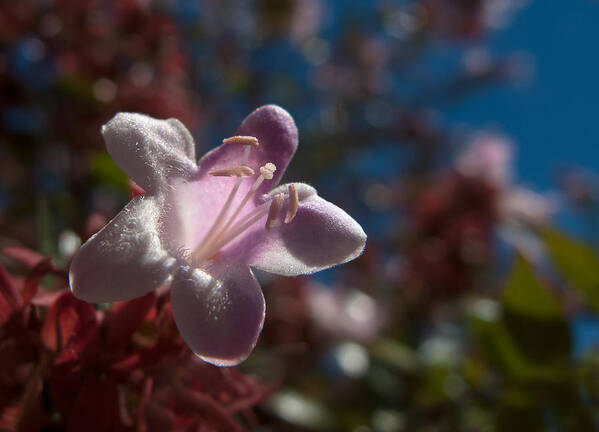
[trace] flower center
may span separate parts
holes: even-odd
[[[290,185],[288,194],[280,193],[276,195],[270,200],[258,206],[240,219],[239,215],[264,181],[272,179],[277,166],[269,162],[258,169],[260,173],[248,191],[229,216],[242,181],[255,175],[255,170],[246,165],[250,154],[251,148],[260,145],[255,137],[243,136],[235,136],[224,140],[223,144],[239,145],[244,147],[244,151],[241,165],[228,168],[211,170],[208,175],[219,176],[238,177],[211,227],[191,255],[190,263],[196,266],[217,254],[220,250],[266,215],[265,229],[270,230],[279,214],[284,202],[287,197],[289,201],[287,213],[284,222],[289,223],[293,220],[299,206],[298,194],[295,185]]]

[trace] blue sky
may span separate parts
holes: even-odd
[[[448,120],[462,122],[473,127],[487,127],[501,131],[513,138],[518,147],[517,166],[519,179],[539,189],[547,189],[555,185],[555,174],[558,167],[568,164],[580,165],[594,171],[599,171],[599,75],[599,2],[591,0],[574,0],[569,2],[536,0],[517,14],[510,26],[493,34],[490,40],[491,50],[496,53],[523,52],[531,54],[535,64],[535,73],[531,81],[524,85],[509,87],[505,86],[487,90],[457,105],[449,106],[445,114]]]

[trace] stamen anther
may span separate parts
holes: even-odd
[[[229,168],[220,169],[216,169],[209,172],[210,175],[215,176],[230,176],[245,177],[254,175],[254,170],[248,166],[240,165],[242,166],[237,166]]]
[[[268,162],[264,166],[260,167],[260,172],[263,178],[269,180],[273,178],[274,173],[276,170],[276,166],[272,163]]]
[[[278,216],[283,203],[284,198],[284,194],[280,193],[280,194],[275,195],[271,203],[265,227],[266,230],[270,230],[275,220]]]
[[[250,146],[258,147],[259,143],[257,138],[252,136],[234,136],[222,140],[223,144],[232,144]]]
[[[298,191],[294,184],[290,184],[288,187],[289,197],[289,201],[288,208],[284,222],[287,224],[291,222],[295,218],[299,205]]]

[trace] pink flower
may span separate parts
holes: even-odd
[[[311,283],[308,287],[308,306],[313,321],[321,328],[332,336],[367,343],[373,341],[379,334],[387,318],[385,309],[368,295],[356,289],[342,289],[335,287],[330,287],[317,283]]]
[[[509,184],[512,180],[511,167],[513,156],[512,144],[504,138],[500,136],[486,133],[478,133],[468,145],[466,149],[459,156],[456,165],[459,172],[468,177],[486,179],[492,185],[498,188],[501,188]]]
[[[513,224],[536,224],[545,222],[557,211],[558,203],[556,197],[549,194],[540,194],[526,188],[515,185],[512,177],[513,151],[513,146],[508,140],[500,136],[486,133],[478,133],[466,148],[459,156],[455,168],[466,177],[486,180],[498,193],[499,216],[503,221]]]
[[[554,194],[539,194],[529,189],[515,184],[512,173],[513,155],[513,146],[508,140],[500,136],[486,133],[479,133],[459,156],[456,165],[457,171],[468,178],[484,180],[495,190],[496,198],[497,215],[499,220],[498,233],[500,238],[517,249],[529,259],[534,262],[542,262],[544,254],[544,246],[531,228],[547,223],[559,208],[559,201]]]
[[[365,247],[366,236],[360,225],[341,209],[321,198],[311,186],[299,183],[276,186],[297,147],[297,129],[291,116],[279,107],[270,105],[257,109],[244,120],[235,137],[226,140],[196,163],[194,142],[188,130],[176,119],[158,120],[139,114],[119,113],[103,127],[102,132],[109,152],[119,167],[148,192],[131,200],[123,210],[99,232],[88,240],[74,256],[70,272],[70,286],[76,296],[89,302],[107,302],[128,299],[146,294],[158,287],[170,285],[173,316],[183,338],[194,352],[205,361],[218,365],[234,365],[244,360],[254,347],[264,322],[265,306],[264,297],[250,267],[285,276],[308,274],[354,259]]]

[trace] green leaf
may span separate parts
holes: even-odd
[[[490,321],[481,319],[473,319],[473,327],[490,358],[500,367],[507,376],[516,381],[540,383],[552,385],[566,381],[571,348],[569,329],[563,317],[559,302],[552,296],[536,277],[531,267],[522,257],[518,257],[513,265],[506,282],[502,300],[503,310],[502,319]]]
[[[526,315],[540,319],[549,320],[562,318],[562,313],[559,304],[541,284],[535,276],[531,267],[522,257],[518,257],[509,275],[504,292],[503,299],[503,304],[505,308],[515,313]]]
[[[567,367],[571,351],[571,343],[569,327],[563,316],[560,304],[536,277],[531,267],[522,257],[518,257],[510,273],[505,287],[503,299],[504,311],[503,322],[512,339],[517,346],[520,353],[530,363],[559,369]]]
[[[546,431],[545,417],[542,407],[535,398],[528,398],[525,392],[521,392],[517,389],[512,388],[505,391],[498,406],[497,417],[497,427],[499,431],[528,432],[541,432]]]
[[[127,177],[114,162],[108,153],[104,152],[99,152],[93,159],[91,169],[91,174],[95,181],[101,184],[109,184],[125,190],[128,188],[128,179]]]
[[[558,231],[551,229],[546,229],[541,234],[547,248],[553,260],[566,279],[577,289],[583,294],[588,304],[599,312],[599,257],[592,248]]]
[[[71,75],[59,79],[56,83],[56,90],[63,95],[74,100],[75,101],[92,107],[98,105],[98,100],[94,97],[93,88],[93,83],[89,80],[79,76]]]
[[[508,377],[517,381],[533,383],[557,383],[561,382],[565,379],[562,370],[537,364],[526,356],[521,349],[504,323],[500,322],[491,322],[475,319],[472,323],[474,331],[478,339],[489,358]]]
[[[50,208],[50,204],[47,198],[42,196],[38,202],[37,223],[39,242],[39,250],[44,255],[52,255],[56,254],[57,237],[55,227],[55,222],[52,218],[53,214]]]
[[[407,346],[399,342],[387,338],[379,339],[379,340],[370,347],[370,353],[372,357],[386,364],[403,372],[410,373],[415,373],[421,368],[420,360],[417,353]]]

